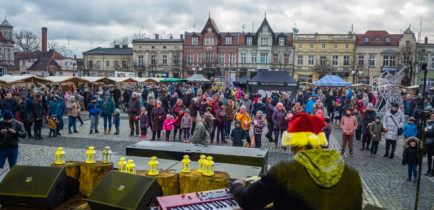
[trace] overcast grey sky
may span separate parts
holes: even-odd
[[[162,37],[168,37],[170,33],[177,37],[186,31],[201,30],[210,12],[220,31],[241,31],[244,25],[246,31],[256,30],[263,19],[266,11],[268,21],[275,32],[291,32],[293,27],[297,27],[300,33],[347,33],[351,28],[352,23],[355,33],[363,33],[367,30],[386,30],[390,33],[402,33],[411,23],[411,29],[417,34],[420,29],[420,21],[422,21],[422,35],[430,35],[430,42],[434,42],[434,0],[277,0],[158,0],[0,0],[0,18],[7,16],[8,21],[13,25],[15,30],[26,29],[40,35],[41,27],[48,27],[48,38],[66,45],[69,36],[69,45],[81,58],[81,52],[100,46],[105,47],[109,46],[111,41],[117,38],[140,32],[151,38],[153,33],[166,34]]]

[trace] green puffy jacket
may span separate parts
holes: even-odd
[[[100,102],[100,104],[99,105],[102,112],[102,115],[112,115],[114,112],[115,108],[113,100],[110,97],[106,104],[105,105],[105,100],[107,99],[103,98]]]

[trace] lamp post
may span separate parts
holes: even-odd
[[[73,76],[75,76],[75,69],[76,63],[73,63]]]

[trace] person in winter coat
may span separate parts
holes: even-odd
[[[151,141],[154,141],[156,136],[158,140],[160,140],[161,132],[163,128],[164,117],[166,116],[166,113],[163,107],[162,108],[162,103],[161,101],[157,101],[156,107],[152,110],[151,118],[152,128],[152,137]]]
[[[367,126],[369,129],[370,134],[372,137],[372,142],[371,146],[370,151],[371,156],[376,156],[379,142],[380,142],[382,137],[382,133],[384,132],[384,128],[382,123],[381,122],[381,117],[380,115],[376,115],[375,117],[375,121],[373,121],[369,124]]]
[[[315,115],[318,111],[322,110],[320,111],[324,112],[324,107],[320,100],[317,100],[313,106],[312,114]]]
[[[139,116],[140,126],[141,134],[140,138],[146,138],[148,125],[148,114],[145,107],[142,107],[141,110],[141,112]]]
[[[234,146],[238,147],[242,147],[243,145],[242,139],[247,139],[248,134],[247,133],[241,126],[242,124],[241,122],[237,120],[235,123],[235,127],[232,129],[231,134],[230,134],[233,145]]]
[[[20,122],[24,123],[24,127],[26,128],[26,124],[25,124],[27,120],[28,116],[26,111],[25,109],[25,105],[26,97],[22,96],[21,95],[18,105],[19,116],[18,114],[17,121],[19,117],[20,121]]]
[[[271,97],[269,96],[265,105],[265,111],[267,126],[267,130],[268,130],[266,134],[265,135],[266,138],[268,138],[269,142],[273,142],[274,141],[272,137],[273,129],[273,124],[272,117],[274,110],[274,106],[277,105],[273,102]]]
[[[253,122],[254,130],[253,130],[255,142],[255,148],[261,148],[261,144],[263,129],[265,126],[265,122],[263,118],[263,112],[259,110],[259,111],[256,112],[256,116],[254,117]]]
[[[22,124],[14,119],[14,116],[12,112],[6,109],[3,114],[3,119],[0,123],[0,169],[3,169],[7,157],[10,168],[16,165],[18,157],[18,146],[19,138],[24,138],[27,134]]]
[[[418,133],[418,130],[416,125],[415,124],[415,119],[412,115],[409,119],[409,121],[404,125],[403,130],[403,134],[405,138],[406,139],[412,137],[416,137]]]
[[[334,122],[335,128],[339,128],[338,125],[342,117],[343,113],[343,107],[341,103],[341,100],[338,98],[334,104],[334,112],[335,110],[334,117]]]
[[[208,114],[204,114],[204,118],[203,119],[197,126],[191,138],[191,142],[194,144],[208,145],[209,144],[210,136],[211,125],[215,119],[213,115],[206,113]]]
[[[341,155],[345,155],[345,149],[348,142],[349,154],[351,158],[353,155],[353,143],[355,131],[358,127],[358,123],[356,117],[352,116],[352,111],[349,107],[348,109],[347,107],[346,114],[342,119],[340,124],[343,134],[342,138],[343,142],[341,153]]]
[[[16,111],[18,111],[18,103],[16,99],[12,97],[12,95],[11,93],[7,93],[6,97],[7,98],[3,100],[1,104],[2,106],[2,110],[10,110],[15,116]]]
[[[112,116],[114,112],[115,108],[115,104],[110,96],[110,93],[106,93],[104,96],[104,98],[100,101],[99,105],[101,110],[101,116],[103,116],[104,122],[104,134],[111,134],[112,120]],[[107,125],[108,122],[108,127]]]
[[[322,131],[325,133],[327,141],[327,146],[324,146],[324,148],[328,148],[331,131],[332,127],[331,129],[330,119],[331,118],[328,117],[324,118],[324,122],[326,122],[326,124],[323,128]]]
[[[427,155],[427,160],[428,158],[427,165],[428,163],[427,172],[424,174],[431,177],[434,176],[434,163],[433,159],[434,155],[434,113],[431,113],[430,115],[430,119],[428,120],[427,121],[425,129],[426,141],[425,139],[424,151]]]
[[[137,93],[133,93],[131,98],[129,102],[128,109],[128,113],[130,129],[130,137],[134,136],[134,131],[135,131],[137,137],[139,134],[139,128],[138,115],[140,114],[141,104],[140,106],[140,101],[137,96],[138,95]]]
[[[412,99],[410,94],[407,94],[405,99],[403,100],[404,110],[404,114],[409,116],[413,115],[414,110],[417,105],[416,101],[413,98]]]
[[[33,103],[33,110],[31,115],[33,115],[32,118],[33,118],[35,123],[34,126],[34,136],[35,140],[42,139],[41,132],[43,121],[43,120],[47,115],[45,109],[43,108],[42,101],[42,97],[40,94],[36,94]]]
[[[79,103],[76,100],[75,96],[71,96],[69,101],[67,105],[68,115],[68,120],[69,118],[68,125],[68,131],[70,135],[71,133],[71,127],[73,127],[74,133],[78,133],[77,129],[76,128],[76,123],[77,117],[81,109],[81,107]]]
[[[119,129],[120,125],[120,110],[117,108],[116,108],[113,114],[113,123],[116,129],[116,132],[113,134],[118,135],[119,135],[120,131]]]
[[[368,124],[369,124],[375,120],[376,114],[375,110],[373,108],[373,104],[371,103],[369,103],[366,110],[364,112],[362,119],[363,124],[362,125],[362,135],[363,133],[362,140],[362,146],[361,150],[368,149],[371,141],[371,135],[369,131]]]
[[[327,94],[325,102],[324,106],[325,105],[327,109],[327,114],[329,118],[331,121],[332,123],[334,119],[334,103],[336,99],[336,97],[334,95],[333,91],[330,91],[328,95]]]
[[[412,139],[408,142],[409,146],[409,147],[404,150],[403,155],[402,164],[405,165],[407,164],[408,166],[408,176],[407,181],[411,181],[411,177],[413,173],[414,182],[416,183],[417,179],[417,167],[419,163],[418,156],[418,150],[417,143],[415,139]]]
[[[249,100],[249,96],[248,94],[244,94],[244,98],[240,103],[240,107],[245,106],[246,108],[246,112],[247,114],[251,114],[253,108],[253,104],[251,100]]]
[[[225,132],[225,137],[228,138],[230,134],[231,128],[232,123],[234,119],[236,110],[236,106],[234,101],[231,95],[227,100],[225,104],[226,121],[225,125],[225,129],[224,134]]]
[[[223,102],[219,102],[218,105],[218,109],[217,109],[214,122],[215,126],[213,126],[211,134],[211,143],[213,143],[215,133],[216,127],[217,129],[217,144],[221,143],[219,142],[226,143],[225,139],[224,138],[224,129],[226,121],[226,114]]]
[[[187,108],[190,107],[191,101],[193,97],[193,94],[192,96],[191,92],[189,88],[186,92],[186,94],[184,96],[183,101],[184,103]]]
[[[168,143],[169,139],[170,133],[173,129],[173,124],[178,121],[178,117],[175,119],[173,119],[173,115],[169,114],[167,114],[166,117],[165,121],[163,123],[163,130],[166,134],[166,140]],[[176,141],[175,138],[174,141]]]
[[[280,101],[283,105],[285,109],[285,110],[290,111],[288,110],[292,110],[292,101],[289,97],[289,94],[287,93],[285,93],[284,98]]]
[[[285,119],[284,119],[286,115],[285,111],[283,107],[283,104],[279,102],[276,106],[273,113],[272,117],[273,125],[274,126],[273,129],[275,137],[274,142],[276,147],[278,144],[278,142],[279,138],[282,134],[286,128],[284,127]]]
[[[93,130],[95,130],[95,133],[99,133],[98,128],[99,119],[99,115],[101,111],[97,102],[97,98],[96,96],[92,96],[91,101],[88,105],[87,109],[90,115],[91,120],[90,125],[90,130],[89,134],[93,134]]]
[[[59,122],[58,120],[57,120],[55,115],[52,115],[49,119],[48,116],[46,118],[49,125],[49,137],[50,139],[53,135],[53,137],[57,137],[56,130],[57,126]]]
[[[364,115],[364,112],[366,108],[362,99],[361,99],[359,100],[358,100],[357,104],[354,105],[356,110],[357,109],[358,109],[360,113],[360,115]]]
[[[176,140],[176,136],[178,130],[179,132],[179,141],[181,141],[182,131],[181,127],[180,129],[181,121],[182,116],[183,118],[185,108],[181,99],[178,99],[175,104],[173,108],[172,106],[172,111],[173,115],[179,119],[179,120],[174,123],[174,133],[173,138],[175,142]]]
[[[361,139],[362,129],[363,125],[362,116],[359,112],[359,111],[357,108],[353,110],[353,116],[355,116],[358,123],[358,124],[355,135],[355,139],[356,141],[360,141]]]
[[[28,138],[33,138],[33,136],[31,134],[31,127],[34,121],[33,107],[33,103],[34,97],[35,94],[33,90],[31,90],[26,98],[25,107],[25,109],[27,113],[27,118],[25,121],[25,125],[26,125],[25,129],[27,133]],[[55,114],[59,114],[61,113],[57,113]],[[62,113],[63,115],[63,112]]]
[[[181,126],[180,124],[182,131],[183,129],[184,135],[184,143],[189,143],[190,134],[193,124],[192,119],[189,113],[189,111],[187,108],[184,112],[184,116],[183,114],[181,121]]]
[[[191,135],[193,135],[196,125],[197,121],[197,117],[199,109],[200,109],[200,105],[197,98],[193,98],[191,101],[189,108],[189,115],[191,116],[192,120]]]
[[[317,100],[317,98],[316,94],[312,94],[311,98],[306,104],[305,108],[305,112],[309,114],[312,114],[313,110],[313,107]]]
[[[391,110],[387,112],[386,113],[383,120],[383,128],[384,126],[386,132],[384,136],[386,140],[386,152],[384,156],[382,157],[389,157],[391,160],[394,156],[394,154],[396,146],[397,140],[399,139],[398,130],[403,128],[405,122],[404,118],[404,114],[399,110],[399,106],[396,102],[392,106]],[[390,149],[391,147],[391,153],[389,153]]]

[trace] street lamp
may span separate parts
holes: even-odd
[[[76,63],[73,63],[73,76],[75,76],[75,69]]]

